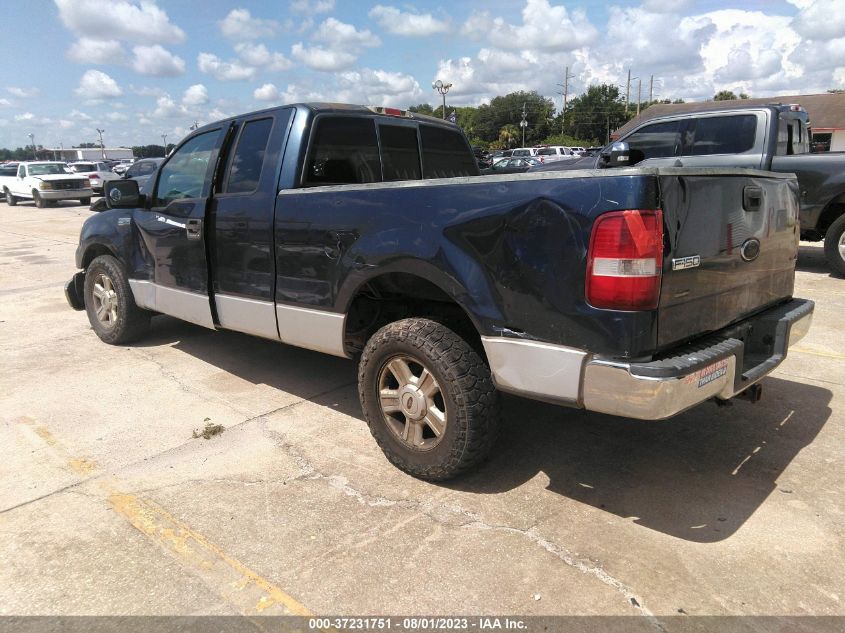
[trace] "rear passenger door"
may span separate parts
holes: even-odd
[[[208,217],[210,234],[214,236],[210,249],[212,286],[217,319],[221,327],[273,339],[279,339],[274,304],[275,278],[275,262],[273,250],[273,226],[275,205],[284,144],[294,110],[287,108],[257,115],[239,122],[225,165],[225,169],[210,206]]]

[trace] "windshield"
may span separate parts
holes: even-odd
[[[42,175],[65,174],[66,172],[63,164],[56,163],[52,163],[48,164],[34,164],[28,166],[29,175],[33,176]]]
[[[92,171],[96,171],[97,167],[96,164],[90,163],[79,163],[70,165],[69,164],[70,169],[75,172]]]

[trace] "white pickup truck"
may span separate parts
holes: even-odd
[[[15,175],[0,176],[0,184],[7,203],[12,207],[21,199],[32,199],[39,208],[46,207],[58,200],[77,199],[84,205],[89,205],[93,194],[90,180],[80,175],[68,173],[64,164],[59,162],[33,161],[19,164]]]

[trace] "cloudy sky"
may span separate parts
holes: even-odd
[[[820,92],[845,86],[845,14],[841,0],[486,0],[379,2],[365,0],[34,0],[3,3],[3,81],[0,88],[0,147],[27,145],[30,132],[45,147],[96,141],[96,128],[105,129],[104,139],[109,146],[157,143],[164,132],[170,141],[178,140],[195,120],[201,123],[274,104],[306,100],[322,100],[406,107],[420,102],[439,103],[431,84],[437,77],[454,85],[447,98],[451,105],[476,105],[515,90],[536,90],[558,102],[566,66],[570,66],[570,93],[575,96],[592,83],[624,84],[628,72],[643,79],[643,99],[653,75],[656,98],[707,99],[722,88],[757,96]]]

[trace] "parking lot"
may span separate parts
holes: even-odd
[[[845,442],[845,339],[840,332],[845,305],[845,280],[830,276],[820,244],[802,244],[794,294],[817,301],[812,331],[764,383],[761,403],[738,401],[726,408],[708,402],[669,421],[638,422],[507,397],[503,401],[504,428],[491,460],[468,476],[440,485],[418,481],[391,467],[374,442],[359,410],[355,363],[238,334],[212,331],[164,317],[154,319],[152,335],[132,347],[110,347],[97,340],[84,313],[69,310],[61,289],[74,271],[73,257],[81,224],[92,212],[68,203],[40,210],[28,202],[13,208],[0,203],[0,412],[0,615],[395,614],[640,615],[656,630],[672,630],[672,622],[682,615],[845,615],[845,568],[842,448]],[[208,439],[193,436],[209,422],[226,429]]]

